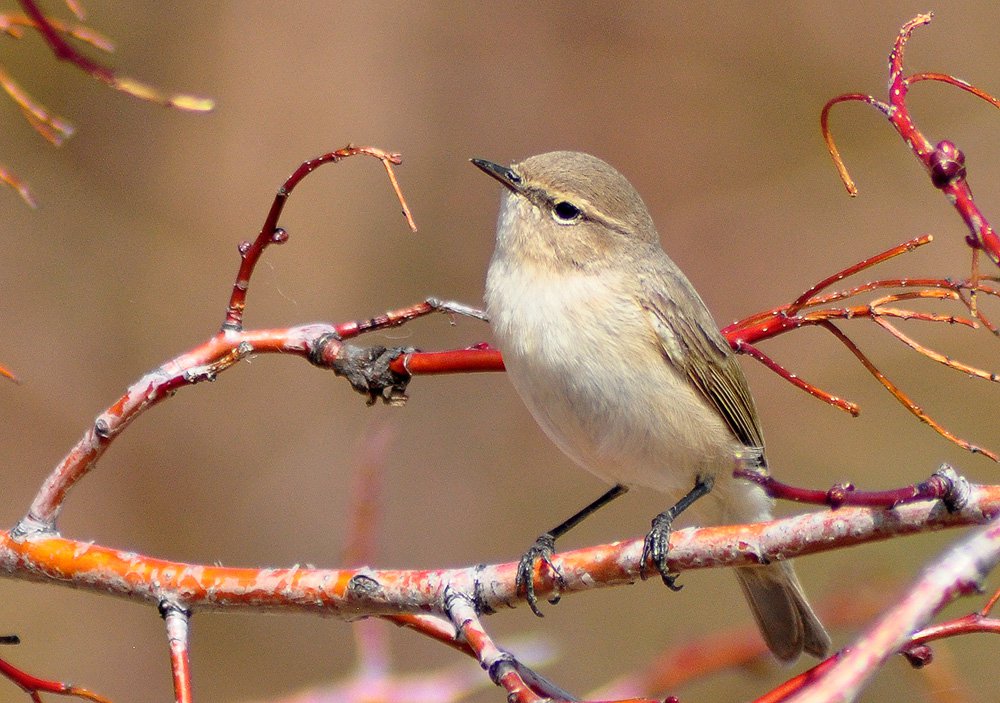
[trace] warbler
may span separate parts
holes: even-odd
[[[583,153],[558,151],[530,157],[509,167],[476,158],[473,163],[504,186],[493,254],[486,279],[485,306],[511,382],[544,432],[570,459],[613,486],[603,496],[541,537],[521,559],[517,583],[539,615],[533,588],[534,567],[541,560],[548,563],[557,539],[587,515],[637,485],[684,498],[654,519],[642,556],[654,563],[667,584],[676,588],[666,560],[672,519],[706,492],[719,520],[730,524],[770,519],[771,501],[758,485],[733,477],[734,468],[750,465],[766,471],[763,436],[755,404],[735,355],[696,290],[664,251],[648,209],[631,183],[605,161]],[[823,658],[830,645],[829,636],[812,610],[789,561],[734,569],[766,644],[778,659],[789,662],[804,652]]]

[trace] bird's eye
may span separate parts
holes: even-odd
[[[553,209],[553,216],[558,222],[566,224],[576,222],[581,216],[581,210],[570,202],[566,201],[559,201],[554,204]]]

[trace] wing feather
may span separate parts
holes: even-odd
[[[748,447],[763,450],[764,442],[754,402],[744,375],[728,343],[719,331],[705,305],[693,288],[685,290],[683,286],[675,286],[670,297],[647,279],[643,281],[643,307],[666,360],[689,379],[718,412],[740,442]],[[674,272],[684,277],[675,267]]]

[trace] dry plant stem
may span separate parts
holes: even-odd
[[[1000,290],[983,284],[981,280],[955,281],[944,279],[889,279],[873,281],[842,291],[821,293],[833,284],[878,264],[927,244],[932,240],[929,234],[910,240],[835,273],[811,287],[790,304],[752,315],[722,329],[722,333],[736,351],[748,354],[797,387],[832,405],[855,415],[859,412],[858,406],[808,383],[773,360],[756,347],[754,343],[806,326],[818,326],[827,330],[849,349],[868,371],[909,411],[944,437],[967,450],[982,454],[995,461],[1000,458],[994,453],[958,437],[942,426],[888,379],[848,336],[833,324],[833,320],[869,319],[898,340],[924,356],[963,373],[986,380],[999,381],[1000,377],[997,373],[976,368],[926,347],[903,333],[884,318],[892,318],[954,324],[975,328],[978,324],[971,318],[890,307],[899,303],[918,300],[946,300],[961,303],[980,321],[989,324],[975,308],[975,297],[962,295],[966,291],[1000,297]],[[900,289],[864,304],[825,307],[871,291]]]
[[[949,75],[937,73],[920,73],[904,78],[903,60],[905,46],[915,28],[927,24],[932,20],[933,14],[923,14],[915,17],[902,27],[889,58],[888,102],[880,101],[872,96],[856,93],[839,96],[831,100],[825,105],[821,114],[821,127],[829,150],[844,184],[850,194],[855,195],[857,190],[835,145],[829,125],[829,111],[836,104],[848,101],[859,101],[867,103],[882,112],[927,170],[935,187],[942,191],[961,216],[969,231],[967,241],[972,248],[983,250],[995,264],[1000,265],[1000,238],[975,203],[968,183],[964,154],[951,142],[943,140],[933,145],[914,124],[906,104],[908,89],[914,83],[929,80],[943,82],[966,91],[1000,108],[1000,102],[985,92]]]
[[[213,109],[214,104],[211,100],[183,94],[166,96],[151,86],[117,74],[110,69],[85,57],[70,45],[63,35],[90,45],[102,51],[111,52],[114,48],[110,40],[90,28],[80,25],[68,25],[56,19],[45,16],[33,0],[21,0],[26,16],[0,14],[0,31],[16,39],[22,37],[24,28],[31,28],[41,33],[58,58],[69,61],[92,76],[116,89],[142,99],[178,109],[204,112]],[[30,97],[7,73],[0,69],[0,86],[21,109],[29,124],[48,141],[57,146],[73,134],[74,128],[69,122],[48,112],[42,105]],[[35,208],[37,204],[24,182],[6,168],[0,167],[0,181],[14,189],[26,204]],[[66,3],[79,20],[83,18],[82,8],[75,2]]]
[[[0,86],[22,111],[29,124],[44,138],[51,144],[55,146],[60,146],[75,133],[75,129],[72,124],[60,117],[49,112],[39,103],[35,100],[0,67]]]
[[[899,340],[919,353],[941,364],[960,371],[968,375],[994,382],[1000,382],[1000,375],[995,372],[989,372],[969,365],[940,353],[921,344],[901,331],[883,318],[876,317],[872,320],[882,327]]]
[[[435,352],[413,352],[405,353],[390,363],[390,369],[397,373],[413,376],[458,373],[505,371],[501,352],[487,346],[473,348],[458,350]]]
[[[80,3],[75,0],[64,0],[64,3],[71,12],[81,21],[85,19],[85,13]]]
[[[927,569],[906,595],[833,662],[831,666],[814,678],[810,685],[786,699],[790,703],[843,703],[854,700],[864,685],[885,661],[908,643],[912,633],[926,626],[934,615],[958,596],[978,592],[984,578],[1000,561],[1000,521],[996,521],[951,548],[947,554]]]
[[[944,623],[928,626],[915,633],[910,639],[908,646],[920,645],[938,640],[956,636],[977,633],[1000,634],[1000,619],[987,617],[980,612],[976,612]]]
[[[0,165],[0,182],[3,182],[17,192],[19,196],[29,207],[37,208],[37,201],[27,185],[18,177],[12,172],[4,166]]]
[[[40,9],[34,0],[19,0],[22,8],[49,45],[57,59],[67,61],[94,78],[118,90],[147,101],[182,110],[200,112],[211,111],[214,107],[214,101],[208,99],[186,94],[166,95],[149,85],[118,73],[112,69],[85,56],[75,49],[61,36],[59,31]]]
[[[253,273],[261,255],[269,245],[284,243],[288,238],[288,234],[277,225],[286,202],[296,185],[314,170],[325,164],[338,162],[353,155],[364,154],[379,159],[384,165],[395,193],[403,209],[403,214],[412,230],[416,232],[416,226],[396,180],[391,166],[401,164],[400,154],[390,153],[374,147],[360,147],[349,145],[343,148],[304,162],[288,177],[278,191],[257,237],[254,242],[242,242],[239,248],[242,259],[222,327],[223,330],[238,331],[242,329],[247,292]]]
[[[800,674],[788,680],[757,699],[752,703],[783,703],[788,700],[790,696],[801,690],[806,690],[814,685],[821,675],[832,667],[840,655],[840,652]]]
[[[99,50],[110,53],[116,50],[111,40],[95,30],[84,25],[76,24],[69,25],[50,17],[48,21],[52,28],[57,32],[90,45]],[[0,31],[4,31],[10,36],[19,40],[23,35],[23,28],[38,29],[38,24],[29,17],[22,15],[5,14],[0,14]]]
[[[904,287],[954,287],[955,283],[940,279],[892,279],[869,282],[853,288],[824,295],[818,295],[833,284],[897,256],[912,251],[933,241],[932,235],[922,235],[902,243],[834,273],[811,287],[790,304],[753,314],[723,328],[722,332],[731,345],[738,341],[754,344],[808,324],[816,324],[803,315],[803,309],[827,305],[876,289]],[[826,319],[833,315],[836,311],[827,310]]]
[[[176,703],[192,703],[193,698],[190,663],[189,640],[189,625],[190,613],[178,606],[165,601],[160,604],[160,610],[165,622],[170,655],[173,684]]]
[[[904,645],[898,651],[911,660],[913,666],[927,670],[940,668],[939,655],[934,655],[935,667],[924,667],[931,661],[931,653],[927,643],[945,638],[976,633],[1000,634],[1000,620],[988,616],[1000,595],[998,590],[979,611],[946,622],[928,626],[910,635]],[[788,681],[759,699],[754,703],[777,703],[788,700],[795,693],[806,688],[851,650],[847,649],[839,652],[810,670]],[[933,700],[942,700],[939,695]],[[946,674],[945,678],[955,678]],[[953,685],[960,683],[954,679]]]
[[[845,268],[820,281],[800,295],[788,308],[783,311],[785,316],[794,317],[804,307],[810,304],[816,295],[842,280],[903,254],[911,252],[917,248],[930,243],[933,239],[931,235],[927,234],[909,240]]]
[[[422,302],[411,306],[387,312],[381,315],[365,320],[352,321],[336,325],[335,328],[339,338],[347,340],[368,332],[382,330],[402,325],[408,322],[433,313],[439,312],[454,316],[465,316],[486,321],[485,314],[481,310],[452,301],[447,301],[434,298],[429,298]]]
[[[860,414],[860,407],[855,403],[833,395],[803,380],[776,362],[753,345],[741,340],[736,340],[733,347],[736,352],[745,354],[765,365],[769,369],[802,390],[827,403],[843,410],[856,417]]]
[[[22,8],[49,45],[57,59],[67,61],[72,63],[88,74],[110,85],[114,83],[115,78],[114,71],[110,68],[97,63],[79,53],[61,37],[50,19],[45,16],[33,0],[19,0]]]
[[[0,84],[10,97],[21,109],[27,120],[37,132],[53,145],[59,146],[74,133],[75,129],[69,122],[48,112],[46,108],[32,98],[4,71],[0,68]],[[103,51],[113,51],[114,47],[107,38],[88,28],[79,25],[67,26],[55,20],[48,20],[55,31],[85,42]],[[0,29],[19,39],[24,27],[38,29],[37,23],[25,16],[0,15]]]

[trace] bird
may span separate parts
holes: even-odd
[[[487,272],[484,300],[491,327],[511,383],[543,431],[572,461],[612,486],[601,497],[538,538],[518,563],[517,588],[539,616],[533,583],[535,567],[542,561],[561,579],[551,560],[556,540],[590,514],[636,486],[682,498],[654,518],[644,544],[642,563],[653,562],[668,587],[679,589],[666,564],[671,524],[679,513],[706,494],[711,515],[726,524],[770,520],[772,501],[757,484],[734,477],[734,468],[750,467],[767,472],[762,427],[744,373],[698,292],[664,250],[649,210],[632,184],[612,166],[591,154],[553,150],[507,166],[472,158],[474,165],[504,185],[497,223],[495,247]],[[767,646],[780,661],[794,661],[804,652],[822,659],[830,648],[830,638],[808,601],[790,562],[776,560],[766,564],[735,568],[736,576]]]

